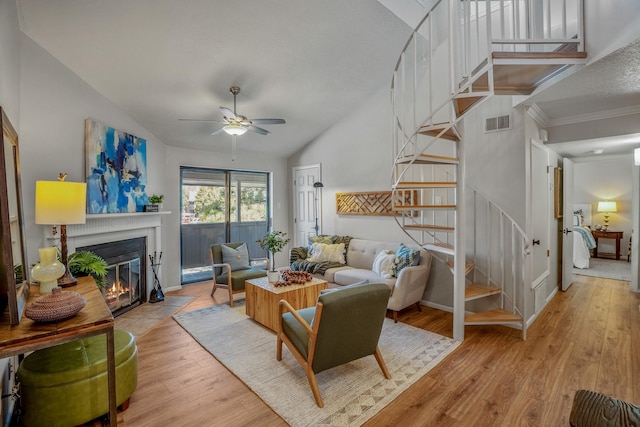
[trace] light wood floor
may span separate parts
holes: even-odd
[[[465,342],[447,358],[368,422],[365,426],[566,426],[574,393],[583,387],[640,404],[640,295],[631,293],[626,282],[575,275],[576,281],[567,292],[556,295],[527,333],[527,341],[521,341],[519,332],[505,327],[467,327]],[[240,381],[199,345],[173,320],[173,319],[169,318],[138,339],[139,359],[139,384],[131,399],[130,408],[118,416],[119,426],[279,426],[287,424]],[[424,307],[421,313],[409,308],[398,317],[403,322],[448,336],[452,333],[451,314]],[[182,310],[187,311],[227,301],[225,292],[219,291],[211,298],[209,284],[197,284],[169,294],[196,296],[195,300]]]

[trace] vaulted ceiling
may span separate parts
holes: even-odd
[[[178,121],[179,118],[221,120],[220,106],[233,107],[233,98],[228,89],[235,84],[241,88],[237,101],[237,112],[250,118],[284,118],[287,124],[264,126],[272,134],[263,136],[248,132],[238,140],[238,151],[272,152],[288,156],[321,134],[379,90],[390,85],[393,68],[412,28],[425,13],[432,0],[397,2],[393,0],[332,0],[314,1],[284,0],[227,2],[208,0],[18,0],[21,30],[89,84],[165,143],[173,146],[214,151],[230,151],[231,137],[225,134],[210,135],[222,125],[215,123]],[[640,40],[577,72],[526,102],[536,104],[550,125],[588,120],[604,112],[632,112],[640,106],[640,82],[636,74],[640,66]],[[555,147],[565,156],[582,156],[587,149],[569,141]],[[615,147],[614,139],[591,143]],[[630,152],[633,146],[627,143],[616,152]]]
[[[383,87],[390,86],[393,69],[411,28],[376,0],[334,0],[312,1],[288,0],[245,0],[238,2],[203,0],[19,0],[20,27],[26,34],[94,88],[127,113],[164,143],[174,146],[215,151],[229,151],[231,137],[225,134],[210,136],[221,125],[214,123],[177,121],[181,118],[222,120],[219,106],[233,107],[233,97],[228,90],[234,84],[241,88],[237,101],[237,112],[250,118],[284,118],[287,124],[264,126],[272,134],[264,136],[249,132],[238,139],[238,151],[272,152],[287,156],[315,138]]]

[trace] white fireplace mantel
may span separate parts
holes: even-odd
[[[67,245],[69,254],[75,252],[77,248],[146,236],[147,254],[162,253],[162,240],[161,236],[162,216],[172,213],[168,211],[143,213],[99,214],[86,214],[86,224],[79,224],[67,225]],[[59,239],[59,232],[54,237],[51,227],[45,227],[45,239],[53,244]],[[153,275],[147,274],[147,298],[153,287]],[[161,271],[157,273],[161,280]]]

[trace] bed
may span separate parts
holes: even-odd
[[[589,269],[590,250],[596,247],[596,242],[592,235],[590,228],[584,225],[584,218],[582,210],[574,210],[573,231],[573,266],[582,269]]]

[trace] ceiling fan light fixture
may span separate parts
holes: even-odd
[[[227,134],[232,135],[238,136],[242,135],[247,132],[247,128],[242,126],[238,124],[230,124],[225,126],[224,125],[223,129]]]

